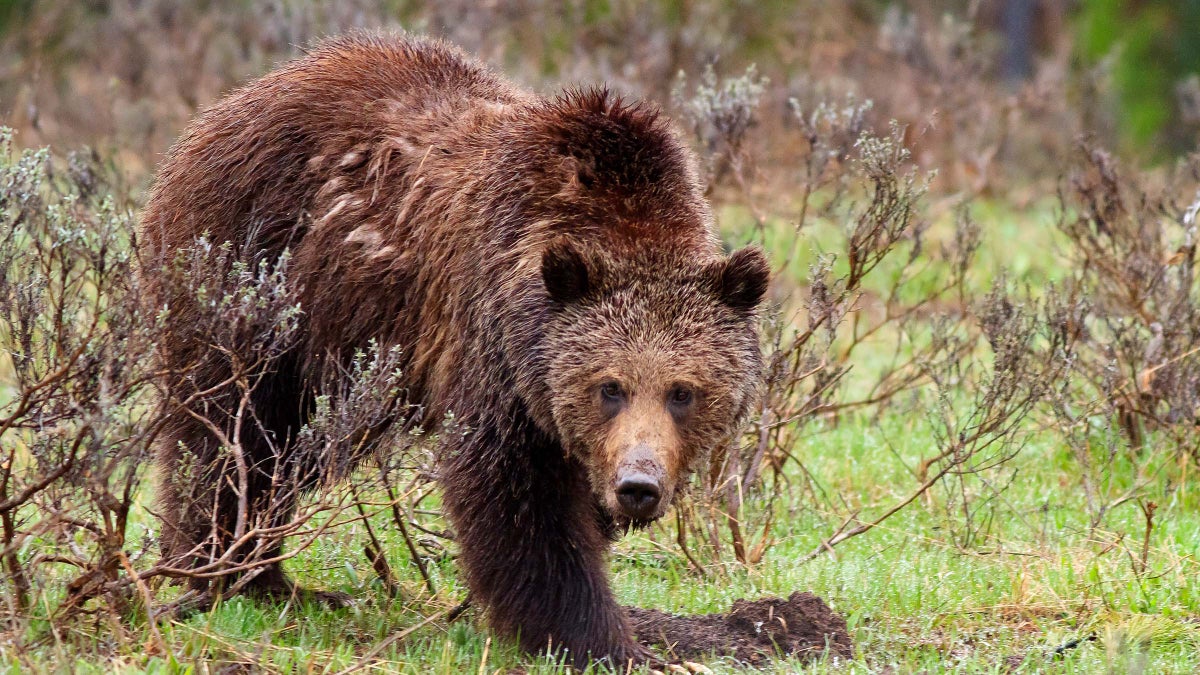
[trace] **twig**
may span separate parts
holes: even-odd
[[[460,604],[453,608],[447,616],[448,623],[451,623],[457,620],[471,605],[471,597],[469,593]]]
[[[395,598],[398,594],[398,586],[381,544],[374,532],[358,494],[357,490],[352,485],[351,489],[356,508],[361,516],[370,541],[364,549],[364,553],[376,575],[384,585],[390,598]]]
[[[1097,638],[1095,634],[1090,634],[1085,636],[1073,638],[1065,642],[1051,651],[1051,656],[1057,657],[1065,654],[1066,652],[1079,646],[1085,642],[1096,640]]]
[[[404,522],[398,503],[399,501],[387,479],[386,470],[381,461],[379,465],[381,478],[388,495],[394,522],[402,535],[413,561],[417,567],[431,595],[436,595],[436,588]]]
[[[1139,577],[1145,573],[1148,567],[1148,560],[1151,537],[1154,525],[1153,519],[1158,506],[1154,501],[1143,502],[1139,499],[1139,505],[1145,517],[1145,528],[1141,552]]]
[[[832,552],[833,547],[849,539],[869,531],[901,510],[926,492],[939,480],[953,469],[957,464],[949,463],[936,474],[923,482],[913,493],[872,522],[860,525],[848,531],[841,531],[850,521],[854,520],[857,514],[852,514],[833,536],[824,541],[808,554],[798,560],[796,564],[806,563],[820,556],[821,552]]]
[[[152,597],[149,589],[137,573],[123,550],[118,550],[117,555],[122,566],[133,581],[143,599],[153,647],[161,654],[171,655],[173,661],[174,657],[158,628]]]
[[[706,576],[704,569],[695,559],[688,548],[686,541],[686,532],[681,509],[676,508],[677,537],[676,541],[691,567],[702,577]]]

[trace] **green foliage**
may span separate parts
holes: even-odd
[[[14,28],[14,26],[18,26],[21,20],[29,12],[34,0],[0,0],[0,37]]]
[[[1080,54],[1090,65],[1107,64],[1120,108],[1118,124],[1126,140],[1136,147],[1151,146],[1171,154],[1185,152],[1189,147],[1175,144],[1182,139],[1172,133],[1172,127],[1179,123],[1179,111],[1176,104],[1175,85],[1187,75],[1200,72],[1200,47],[1196,38],[1200,33],[1200,3],[1195,0],[1156,0],[1148,2],[1130,3],[1119,0],[1089,0],[1080,5],[1077,30]]]

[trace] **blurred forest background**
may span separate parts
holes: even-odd
[[[606,82],[622,92],[668,104],[680,73],[696,78],[710,66],[722,73],[740,73],[751,63],[770,84],[762,103],[760,140],[780,157],[788,154],[788,101],[871,99],[873,127],[895,119],[908,129],[906,142],[921,165],[942,167],[941,183],[952,189],[986,190],[995,184],[1052,175],[1080,133],[1092,134],[1100,145],[1158,161],[1193,150],[1200,125],[1200,8],[1198,0],[1088,0],[1004,0],[887,2],[880,0],[757,2],[738,0],[673,0],[645,3],[628,0],[511,0],[415,2],[400,0],[344,0],[333,4],[300,0],[0,0],[0,111],[23,145],[88,146],[117,151],[131,176],[146,176],[189,117],[228,89],[297,54],[319,37],[356,28],[399,28],[447,38],[529,86],[545,91],[564,83]]]

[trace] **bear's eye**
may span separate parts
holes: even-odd
[[[617,382],[611,381],[602,384],[600,388],[600,392],[603,399],[607,402],[618,402],[622,400],[623,394],[621,387]]]
[[[687,406],[693,401],[693,391],[685,387],[676,387],[670,392],[669,399],[672,404],[679,406]]]

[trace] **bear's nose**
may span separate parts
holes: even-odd
[[[661,499],[661,489],[657,481],[650,476],[642,473],[638,473],[629,476],[623,477],[616,488],[617,501],[627,516],[634,519],[648,519],[654,514]]]

